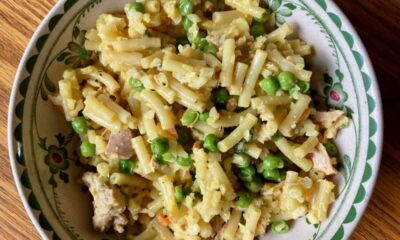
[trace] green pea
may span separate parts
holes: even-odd
[[[177,202],[182,202],[184,199],[185,198],[182,186],[175,186],[175,198]]]
[[[301,93],[305,94],[309,91],[310,87],[310,83],[309,82],[301,81],[299,80],[297,84],[299,87]]]
[[[162,158],[164,161],[168,161],[169,162],[174,160],[175,159],[174,155],[170,152],[165,152],[167,153],[162,154]]]
[[[192,165],[194,161],[189,157],[184,157],[178,156],[176,159],[176,163],[181,166],[186,167],[188,167]]]
[[[198,49],[202,51],[204,51],[204,50],[209,43],[208,42],[205,38],[201,38],[203,39],[199,39],[201,40],[196,44]]]
[[[129,83],[132,88],[137,92],[140,92],[145,89],[142,83],[139,79],[131,77],[129,80]]]
[[[190,44],[189,40],[185,37],[180,37],[176,39],[178,47],[180,45],[184,46],[182,45],[185,45]]]
[[[88,158],[88,157],[92,157],[96,155],[96,146],[88,141],[83,141],[81,144],[80,148],[82,156]]]
[[[136,167],[135,163],[131,160],[120,160],[119,163],[119,171],[123,173],[132,175],[134,172],[135,167]]]
[[[282,221],[276,221],[272,222],[271,227],[272,233],[277,234],[283,234],[288,232],[289,231],[289,227],[287,223],[286,222],[281,220]]]
[[[279,89],[280,87],[279,82],[277,78],[273,76],[270,76],[260,81],[259,85],[266,93],[270,95],[274,95]]]
[[[215,55],[216,55],[218,51],[218,47],[215,44],[209,43],[204,47],[204,52],[209,53]]]
[[[266,170],[280,169],[284,167],[284,161],[280,158],[277,156],[272,154],[268,154],[270,155],[266,156],[263,162],[263,169]]]
[[[254,22],[255,21],[259,23],[264,23],[268,21],[271,15],[271,10],[267,9],[266,10],[264,14],[263,14],[261,18],[254,18]]]
[[[293,73],[285,71],[283,71],[278,75],[278,79],[281,87],[282,89],[287,91],[296,86],[296,82]]]
[[[89,127],[86,120],[83,116],[81,116],[73,119],[72,123],[72,127],[75,132],[79,134],[84,134],[88,131]]]
[[[153,155],[161,157],[162,155],[168,151],[169,147],[169,142],[167,138],[163,138],[162,137],[154,139],[151,143],[151,150],[153,154]]]
[[[161,165],[165,165],[167,162],[163,157],[163,155],[154,155],[154,158],[155,162],[156,162]]]
[[[266,33],[264,25],[261,23],[255,23],[250,29],[250,34],[255,37],[258,37],[265,34]]]
[[[182,16],[186,16],[192,13],[194,8],[194,3],[190,0],[181,0],[179,6],[179,10]]]
[[[188,108],[182,116],[180,120],[183,126],[185,126],[192,127],[197,121],[199,117],[199,113]]]
[[[242,168],[240,169],[239,174],[239,178],[246,182],[250,182],[254,179],[256,172],[253,166],[247,166],[249,167]]]
[[[205,137],[203,147],[209,151],[210,152],[215,153],[219,153],[219,150],[217,145],[219,141],[219,139],[216,135],[212,134],[209,134]]]
[[[185,31],[188,31],[189,29],[193,24],[193,23],[189,18],[185,17],[184,18],[182,24]]]
[[[330,141],[330,142],[325,143],[324,145],[328,154],[330,157],[334,157],[337,156],[338,152],[338,150],[336,146],[333,142]]]
[[[296,85],[290,89],[289,88],[289,92],[290,96],[294,96],[296,93],[300,92],[300,87],[297,85]]]
[[[129,7],[132,11],[133,10],[144,13],[145,11],[144,5],[142,3],[138,2],[132,2]]]
[[[261,179],[258,175],[256,175],[253,180],[254,181],[246,182],[245,184],[247,189],[253,193],[257,193],[262,189],[263,185],[263,183]]]
[[[235,153],[233,156],[233,158],[232,163],[233,163],[239,168],[245,168],[249,166],[251,161],[250,156],[248,154],[244,153]]]
[[[238,192],[238,198],[236,202],[239,208],[243,209],[248,208],[249,205],[251,204],[252,198],[251,194],[247,192]]]
[[[229,97],[228,93],[226,89],[221,87],[216,89],[212,92],[213,96],[213,99],[216,104],[226,105],[229,99]]]
[[[277,169],[265,169],[263,172],[263,177],[267,180],[276,182],[280,182],[282,180],[281,178],[280,171]]]
[[[206,122],[208,120],[209,116],[209,112],[202,112],[204,113],[200,113],[199,120],[199,121],[204,122]]]

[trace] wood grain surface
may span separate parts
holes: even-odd
[[[400,159],[400,129],[398,125],[400,121],[400,66],[400,0],[336,0],[336,2],[349,18],[362,38],[368,50],[377,74],[381,90],[385,116],[385,137],[381,168],[375,191],[364,216],[350,239],[380,239],[400,239],[400,185],[399,181]],[[9,98],[17,66],[30,38],[40,22],[57,0],[0,0],[0,123],[0,239],[40,239],[40,238],[25,212],[14,185],[9,162],[7,146],[7,117]]]

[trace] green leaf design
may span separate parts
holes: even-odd
[[[58,14],[60,15],[55,15],[54,18],[53,16],[49,22],[48,27],[50,31],[51,32],[55,27],[60,20],[63,16],[63,14]]]
[[[316,0],[317,3],[326,11],[327,10],[327,6],[325,0]]]
[[[352,117],[354,113],[354,112],[350,107],[346,106],[344,110],[345,110],[347,116],[351,118],[352,118]]]
[[[65,139],[65,141],[63,145],[64,146],[68,145],[76,135],[75,132],[72,131],[70,134],[69,133]]]
[[[63,146],[65,141],[65,137],[60,133],[56,135],[56,138],[58,142],[59,147],[62,147]]]
[[[15,108],[15,115],[20,119],[22,119],[23,115],[24,107],[24,100],[20,101],[22,102],[19,102]]]
[[[31,74],[36,63],[38,56],[39,55],[35,55],[31,57],[30,57],[27,62],[26,64],[26,68],[27,72]]]
[[[362,76],[364,84],[365,90],[368,91],[370,89],[371,85],[372,82],[370,77],[364,72],[362,72]]]
[[[353,54],[355,58],[360,69],[363,67],[364,63],[364,59],[362,55],[358,52],[357,51],[353,51]]]
[[[296,8],[296,6],[294,4],[290,3],[286,3],[284,6],[291,10],[297,9]]]
[[[46,73],[44,77],[44,82],[46,89],[50,92],[54,92],[56,91],[56,87],[54,83],[53,84]]]
[[[282,15],[277,15],[276,17],[276,21],[278,26],[283,25],[285,22],[285,20]]]
[[[40,212],[39,217],[39,223],[42,228],[49,231],[52,231],[53,229],[52,227],[42,212],[41,214]]]
[[[29,189],[33,188],[32,187],[27,171],[28,170],[24,170],[22,174],[21,175],[20,179],[23,186]]]
[[[74,42],[69,42],[68,45],[68,49],[72,52],[78,54],[79,54],[81,50],[81,46]]]
[[[277,11],[280,6],[281,6],[282,2],[281,0],[268,0],[268,5],[271,10],[276,11]]]
[[[65,60],[65,64],[68,65],[70,65],[77,62],[78,60],[79,62],[79,57],[77,56],[71,56],[69,57]]]
[[[79,36],[78,41],[81,46],[85,46],[84,45],[86,38],[86,32],[88,31],[84,30],[81,30]]]
[[[47,147],[46,140],[47,142],[47,137],[41,138],[40,136],[39,138],[39,144],[38,144],[40,148],[46,151],[47,151]]]
[[[342,25],[342,23],[340,19],[336,14],[332,13],[328,13],[328,14],[338,28],[340,29]]]
[[[36,210],[41,210],[40,206],[34,194],[33,193],[32,191],[29,195],[28,200],[29,206]]]
[[[332,240],[342,240],[344,236],[344,229],[342,225],[331,239]]]
[[[64,5],[64,12],[67,12],[74,4],[78,2],[78,0],[67,0],[65,4]]]
[[[289,17],[292,16],[292,11],[290,9],[286,8],[283,8],[279,10],[278,13],[280,15],[285,17]]]
[[[324,74],[324,82],[328,84],[330,86],[334,85],[333,84],[333,78],[328,74]]]
[[[367,155],[367,160],[370,160],[376,153],[377,148],[374,142],[370,140],[369,141]]]
[[[371,113],[375,110],[376,106],[376,103],[374,99],[368,94],[367,93],[367,97],[368,109],[369,113]]]
[[[60,171],[59,174],[60,179],[63,180],[64,183],[68,183],[69,182],[69,178],[68,174],[62,171]]]
[[[339,69],[335,71],[336,76],[337,76],[340,81],[343,81],[344,77],[344,75]]]
[[[46,42],[49,35],[50,34],[47,34],[42,36],[37,40],[36,47],[39,52],[41,51],[45,43]]]
[[[348,181],[351,168],[351,161],[349,156],[348,155],[344,155],[343,158],[343,160],[341,168],[339,170],[340,174],[341,173],[345,180],[345,184]]]
[[[73,38],[76,39],[80,34],[80,30],[76,25],[73,30]]]
[[[57,61],[61,62],[65,60],[65,58],[71,55],[72,54],[68,52],[64,52],[62,53],[57,57]]]
[[[57,188],[57,183],[54,178],[54,174],[53,176],[52,174],[48,182],[53,188]]]

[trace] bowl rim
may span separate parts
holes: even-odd
[[[60,0],[53,6],[38,26],[30,39],[20,60],[14,79],[9,101],[7,132],[9,158],[12,172],[15,184],[18,194],[29,217],[42,239],[48,239],[44,229],[41,227],[39,222],[28,202],[26,194],[24,192],[24,187],[21,182],[17,165],[17,161],[15,156],[16,152],[14,146],[16,142],[13,137],[15,115],[14,110],[16,106],[16,102],[18,87],[21,83],[25,65],[29,56],[34,48],[36,42],[50,21],[57,13],[61,11],[64,5],[67,0]],[[354,232],[366,210],[375,188],[379,172],[381,161],[383,145],[384,122],[381,95],[379,84],[370,56],[356,29],[345,14],[333,0],[324,0],[333,11],[340,16],[344,24],[351,33],[364,59],[366,68],[371,78],[371,89],[374,90],[374,98],[376,105],[375,111],[377,123],[376,142],[376,156],[375,171],[373,171],[370,180],[370,186],[364,190],[367,192],[365,198],[359,208],[356,218],[345,233],[344,237],[347,237]]]
[[[8,114],[8,127],[7,132],[9,156],[10,163],[15,185],[17,189],[19,196],[28,215],[31,221],[42,239],[48,239],[44,229],[41,227],[37,217],[34,214],[33,209],[29,205],[26,194],[24,192],[24,187],[21,182],[17,166],[17,161],[15,157],[16,152],[14,148],[15,141],[13,138],[13,134],[14,126],[13,122],[15,118],[14,110],[16,106],[16,102],[18,87],[22,80],[22,75],[24,71],[24,68],[29,56],[34,48],[35,43],[43,32],[53,16],[62,9],[63,5],[65,4],[66,0],[61,0],[56,3],[50,10],[38,26],[33,34],[30,39],[20,60],[13,83],[12,90],[10,96]]]

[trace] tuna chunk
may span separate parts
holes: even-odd
[[[325,147],[320,143],[312,153],[310,153],[310,158],[312,159],[313,163],[313,168],[316,170],[323,172],[327,175],[332,175],[337,173],[337,170],[332,166],[332,162],[331,159],[328,154]]]
[[[131,141],[132,137],[132,133],[128,128],[127,130],[123,130],[117,133],[112,133],[109,137],[109,139],[106,151],[107,154],[116,154],[122,159],[127,159],[131,158],[133,154],[132,149]]]
[[[82,179],[85,185],[89,187],[89,190],[93,197],[94,213],[93,220],[93,224],[95,229],[103,232],[108,230],[111,226],[116,231],[120,233],[124,232],[124,227],[128,222],[128,220],[124,213],[126,209],[124,198],[119,189],[113,186],[108,183],[101,180],[99,174],[90,172],[86,172],[83,176]]]

